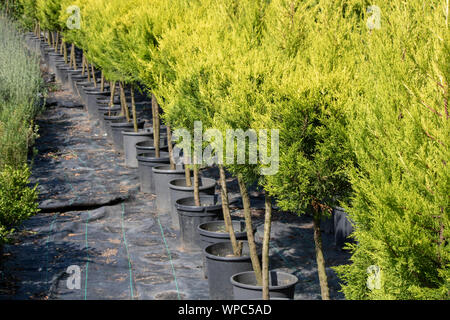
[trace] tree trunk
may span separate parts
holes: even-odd
[[[223,165],[219,165],[220,180],[221,190],[221,197],[224,221],[226,227],[226,231],[229,233],[234,255],[237,256],[242,256],[242,242],[238,243],[235,234],[234,228],[232,222],[229,206],[227,186],[226,185],[226,180],[225,171]]]
[[[156,100],[156,96],[152,93],[152,105],[153,125],[153,135],[155,151],[155,156],[158,157],[160,156],[160,131],[159,110],[159,106]]]
[[[131,85],[131,90],[130,88],[131,93],[131,97],[132,111],[132,115],[134,128],[134,132],[138,132],[137,116],[136,113],[136,107],[134,93],[134,87],[135,86]]]
[[[185,165],[185,173],[186,185],[187,187],[191,187],[192,185],[191,178],[191,174],[189,166],[186,163]]]
[[[75,47],[74,43],[72,43],[71,50],[71,58],[72,56],[71,60],[73,67],[74,70],[77,70],[76,56],[75,53]]]
[[[86,74],[85,73],[85,68],[86,62],[84,53],[83,51],[82,58],[82,75]]]
[[[199,206],[201,205],[200,201],[199,190],[199,168],[197,164],[195,164],[195,154],[194,156],[194,165],[193,169],[194,175],[193,179],[194,181],[194,198],[195,206]]]
[[[38,40],[41,40],[41,35],[40,22],[38,22],[37,25],[37,34]]]
[[[131,121],[128,108],[128,105],[127,105],[125,93],[123,83],[119,81],[120,94],[121,98],[122,112],[125,116],[128,123],[129,122]]]
[[[67,46],[65,42],[63,40],[63,48],[64,60],[67,65],[68,63],[67,48]]]
[[[64,37],[60,36],[60,43],[59,54],[60,54],[62,55],[64,50],[63,48],[64,42],[63,38]]]
[[[257,281],[257,285],[262,286],[262,274],[260,262],[258,256],[256,245],[253,233],[253,230],[250,206],[250,200],[245,182],[244,182],[240,173],[238,176],[238,181],[242,199],[245,219],[248,242],[252,264],[255,275]]]
[[[270,237],[272,217],[272,204],[270,196],[266,192],[265,199],[265,212],[264,233],[262,255],[262,296],[263,300],[270,300],[269,291],[269,251]]]
[[[175,170],[176,168],[175,161],[173,157],[173,152],[172,139],[172,135],[170,126],[167,126],[167,135],[168,147],[170,164],[170,168],[171,170]]]
[[[322,240],[320,224],[321,222],[321,214],[320,209],[315,209],[313,218],[314,230],[314,237],[316,257],[316,263],[317,261],[319,279],[321,291],[322,300],[329,300],[329,291],[327,278],[322,246]]]
[[[108,115],[111,116],[111,109],[114,104],[114,99],[116,86],[116,82],[114,81],[110,84],[111,88],[111,92],[109,104],[109,108]]]
[[[95,68],[93,64],[91,64],[91,69],[93,82],[94,84],[94,88],[97,88],[97,80],[95,76]]]
[[[104,79],[105,81],[103,70],[101,72],[101,76],[100,89],[102,93],[104,90]]]
[[[89,64],[87,58],[85,58],[85,64],[87,73],[88,81],[89,83],[91,80],[91,76]]]
[[[60,33],[56,32],[55,47],[55,52],[58,53],[59,38],[59,34]]]

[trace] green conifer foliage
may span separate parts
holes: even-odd
[[[362,40],[361,57],[363,62],[358,71],[359,94],[349,98],[350,123],[348,127],[351,144],[359,164],[351,172],[351,182],[355,191],[348,211],[356,229],[354,234],[358,244],[350,246],[353,250],[352,265],[338,267],[339,274],[344,281],[343,291],[348,299],[449,299],[450,281],[450,224],[448,203],[449,189],[449,173],[448,164],[450,139],[448,117],[450,42],[448,24],[448,2],[444,1],[382,1],[379,5],[382,13],[381,28],[366,33]]]

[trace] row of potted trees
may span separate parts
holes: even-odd
[[[119,152],[124,151],[125,166],[138,169],[141,192],[156,194],[156,206],[159,214],[171,214],[172,228],[180,230],[180,241],[186,251],[203,250],[205,256],[204,267],[205,276],[209,279],[211,299],[237,299],[260,298],[262,289],[258,284],[253,268],[254,261],[250,249],[255,250],[257,262],[261,257],[261,253],[253,238],[256,229],[248,216],[246,222],[233,220],[230,214],[228,194],[226,185],[224,168],[220,166],[220,194],[216,194],[216,180],[209,178],[201,177],[200,171],[193,175],[193,169],[175,165],[175,159],[169,157],[167,133],[161,136],[153,128],[143,128],[144,121],[136,121],[138,113],[133,116],[133,121],[138,123],[138,131],[126,131],[128,122],[120,113],[124,109],[118,104],[111,107],[104,105],[124,97],[111,95],[106,85],[102,90],[95,90],[95,76],[73,71],[62,59],[62,55],[54,54],[51,46],[46,42],[39,43],[38,37],[29,35],[28,39],[31,47],[39,46],[45,61],[61,83],[82,99],[90,118],[104,129],[106,136]],[[275,299],[292,299],[297,278],[292,275],[281,272],[272,272],[271,296]],[[143,107],[143,113],[152,109],[145,107],[152,103],[143,97],[141,101],[131,103]],[[125,104],[128,97],[133,101],[137,92],[132,93],[131,89],[125,91]],[[248,241],[249,233],[253,243],[251,249]],[[159,138],[160,142],[158,147],[154,140]],[[164,125],[159,129],[168,130]],[[110,94],[111,99],[104,98]],[[157,147],[160,151],[157,157]]]
[[[294,6],[280,0],[269,2],[248,0],[226,3],[206,0],[195,2],[184,0],[168,1],[39,0],[33,41],[39,43],[43,54],[59,80],[81,96],[92,119],[99,121],[118,151],[123,152],[126,165],[138,169],[142,191],[156,194],[158,211],[172,215],[173,227],[180,228],[181,239],[187,248],[202,246],[212,299],[231,298],[234,284],[234,298],[253,297],[293,297],[293,289],[297,280],[294,276],[269,270],[269,247],[273,201],[282,209],[302,213],[312,212],[315,245],[322,299],[330,298],[322,246],[320,223],[336,204],[346,200],[350,190],[345,168],[353,164],[353,156],[348,147],[340,96],[345,95],[352,73],[345,70],[345,61],[352,58],[345,32],[351,30],[353,15],[342,19],[344,7],[321,3],[305,7],[300,2]],[[194,141],[172,134],[184,132],[193,137],[205,135],[210,128],[221,134],[209,139],[220,175],[219,194],[215,194],[216,181],[202,176],[205,146],[200,145],[200,154]],[[250,205],[249,186],[256,184],[265,190],[265,219],[262,245],[256,245]],[[232,220],[225,176],[227,170],[237,179],[242,199],[245,227]],[[233,140],[224,139],[230,129],[246,132],[267,129],[271,132],[261,137],[257,148],[259,159],[252,158],[251,149],[246,150]],[[231,161],[224,162],[220,147],[234,151]],[[185,147],[181,156],[174,153],[174,141]],[[177,155],[186,161],[184,166],[178,164]],[[45,10],[39,10],[39,3],[48,3]],[[340,30],[344,36],[337,38],[333,31]],[[334,17],[341,24],[330,24]],[[199,133],[197,122],[203,124]],[[239,291],[246,289],[248,296]]]

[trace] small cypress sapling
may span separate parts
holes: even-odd
[[[323,215],[328,215],[332,207],[340,201],[345,200],[351,190],[346,171],[352,164],[352,153],[348,146],[344,127],[345,121],[342,102],[338,97],[348,91],[353,69],[346,65],[352,58],[350,30],[357,29],[352,15],[342,20],[344,6],[335,3],[317,4],[305,7],[305,3],[298,2],[287,5],[282,1],[274,1],[268,13],[267,32],[265,47],[271,53],[269,65],[273,66],[262,87],[263,97],[267,98],[268,112],[262,112],[257,121],[263,127],[278,128],[280,132],[280,150],[279,169],[277,173],[266,177],[265,186],[266,192],[275,197],[281,209],[302,214],[312,210],[316,258],[322,299],[329,299],[329,291],[322,242],[320,224]],[[351,13],[352,6],[346,6]]]

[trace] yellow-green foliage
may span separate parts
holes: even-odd
[[[62,0],[36,0],[36,17],[40,22],[43,29],[51,31],[59,31],[60,25],[59,17],[61,9],[61,4]]]
[[[448,107],[450,71],[449,33],[446,1],[378,1],[382,14],[381,28],[366,35],[362,40],[361,55],[354,58],[364,61],[358,69],[358,80],[354,85],[359,87],[359,93],[348,100],[350,114],[348,130],[352,147],[357,157],[358,167],[351,171],[351,181],[355,192],[348,211],[356,226],[355,237],[359,243],[353,247],[352,265],[339,267],[340,275],[346,283],[342,289],[348,299],[449,299],[450,281],[450,224],[448,203],[449,189],[449,172],[448,165],[450,140]],[[378,288],[369,289],[367,285],[368,274],[367,270],[371,265],[378,266],[381,271]]]
[[[83,24],[86,17],[84,13],[84,10],[88,1],[89,0],[61,0],[60,9],[58,17],[59,24],[61,28],[64,40],[67,43],[73,43],[79,47],[83,49],[85,45],[85,40]],[[67,24],[69,20],[74,18],[75,10],[68,10],[72,7],[78,7],[80,10],[80,25],[81,23],[80,29],[74,28],[68,28]]]
[[[379,1],[375,4],[381,9],[381,28],[369,30],[367,8],[374,3],[364,0],[151,0],[61,0],[59,22],[63,27],[71,13],[65,13],[69,4],[81,8],[81,30],[64,30],[64,39],[83,49],[91,62],[103,70],[108,79],[142,83],[155,94],[164,110],[164,118],[172,127],[193,130],[195,120],[203,121],[204,129],[215,127],[225,133],[226,129],[280,129],[280,172],[259,181],[276,198],[281,208],[302,214],[307,211],[312,203],[319,202],[330,207],[338,203],[345,206],[354,222],[358,245],[353,247],[353,264],[339,268],[339,274],[345,282],[343,290],[348,299],[386,299],[447,298],[449,289],[449,225],[448,202],[449,187],[447,163],[449,155],[448,104],[448,87],[450,68],[448,17],[448,2],[443,0]],[[380,289],[370,290],[367,286],[367,268],[372,265],[379,266],[383,276]],[[248,182],[258,179],[258,165],[229,166],[232,171],[244,175]],[[38,17],[49,30],[55,27],[53,15],[41,9]],[[38,7],[47,2],[55,4],[57,0],[38,0]]]

